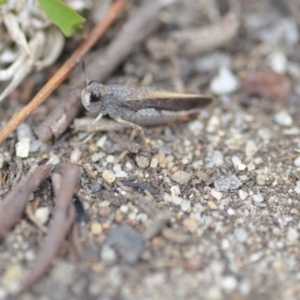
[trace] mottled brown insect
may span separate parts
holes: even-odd
[[[81,95],[83,106],[89,111],[93,113],[99,113],[93,124],[99,120],[104,115],[108,115],[112,118],[128,127],[131,127],[139,131],[143,139],[144,145],[147,147],[145,135],[141,126],[156,126],[163,125],[174,122],[187,120],[192,116],[197,114],[201,108],[209,104],[213,99],[209,96],[194,94],[178,93],[159,91],[153,91],[143,88],[136,88],[119,85],[103,85],[95,81],[90,81],[82,91]]]

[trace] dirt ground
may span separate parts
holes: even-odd
[[[240,12],[235,5],[229,7],[239,21],[238,29],[232,38],[208,50],[200,48],[208,42],[202,39],[192,52],[183,47],[164,55],[159,52],[159,42],[167,43],[170,35],[177,30],[184,33],[190,28],[202,28],[210,24],[217,24],[228,13],[228,7],[219,6],[213,1],[185,1],[178,5],[164,8],[159,16],[161,23],[160,28],[147,38],[123,63],[107,82],[134,85],[143,85],[158,89],[212,94],[215,98],[212,104],[204,108],[195,120],[153,128],[145,128],[148,143],[153,152],[148,157],[150,166],[143,168],[137,164],[138,154],[129,152],[123,155],[124,147],[107,132],[89,133],[70,129],[54,143],[40,143],[33,132],[36,125],[61,101],[56,94],[0,146],[1,191],[10,190],[15,183],[16,174],[24,174],[41,159],[48,157],[53,164],[75,162],[80,166],[80,180],[75,203],[84,258],[76,259],[67,240],[62,246],[47,273],[27,292],[17,299],[273,299],[299,299],[300,259],[299,239],[300,221],[300,64],[299,27],[300,21],[279,1],[240,1]],[[34,262],[36,255],[46,236],[42,229],[25,212],[20,221],[0,244],[0,299],[8,299],[15,282],[22,277]],[[34,215],[44,219],[46,231],[51,221],[54,204],[50,180],[45,180],[30,200]],[[11,96],[4,106],[0,115],[2,127],[15,111],[24,105]],[[31,149],[27,158],[16,157],[15,145],[25,136],[30,138]],[[132,129],[117,134],[129,142]],[[227,34],[225,25],[217,38],[221,39]],[[134,142],[141,143],[140,135],[135,135]],[[35,76],[47,77],[46,72]],[[1,192],[0,201],[7,195]]]

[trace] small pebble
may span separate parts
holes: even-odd
[[[128,160],[125,164],[125,168],[129,171],[131,171],[133,168],[133,166],[131,162],[129,161]]]
[[[97,147],[102,148],[103,148],[104,145],[107,140],[107,135],[103,135],[96,143]]]
[[[234,155],[231,159],[234,167],[237,171],[242,171],[246,169],[246,165],[242,163],[239,157],[235,156]]]
[[[49,218],[50,212],[49,208],[47,207],[40,207],[36,209],[34,214],[36,218],[40,221],[41,224],[46,224]]]
[[[217,95],[223,95],[232,93],[238,90],[238,89],[240,85],[238,78],[234,75],[230,69],[226,67],[221,67],[217,76],[213,78],[211,82],[210,87],[211,92]]]
[[[77,148],[76,148],[71,152],[70,157],[71,164],[72,163],[76,163],[80,160],[82,152],[81,154],[81,151]]]
[[[18,142],[17,142],[15,146],[16,152],[16,156],[22,158],[27,158],[29,154],[30,150],[30,139],[28,138],[23,138]]]
[[[298,240],[299,235],[297,229],[290,227],[289,226],[287,233],[287,237],[289,241],[293,242],[297,240]]]
[[[297,181],[296,184],[296,186],[294,190],[297,194],[300,194],[300,181]]]
[[[223,193],[218,191],[215,189],[211,189],[210,193],[212,196],[213,197],[217,200],[221,200],[221,199],[223,195]]]
[[[92,192],[95,193],[96,193],[102,190],[102,186],[101,185],[98,181],[93,179],[92,181],[91,179],[91,185],[90,187]]]
[[[50,157],[47,163],[47,164],[51,164],[55,165],[59,163],[60,161],[59,157],[58,156],[54,154],[50,154]]]
[[[245,151],[247,157],[252,157],[257,153],[258,149],[254,141],[249,140],[246,144]]]
[[[285,54],[281,51],[274,51],[273,54],[272,52],[268,58],[269,64],[272,70],[277,73],[281,74],[285,74],[287,69],[287,58]]]
[[[208,207],[212,210],[217,210],[218,208],[218,206],[212,201],[208,201],[207,203]]]
[[[191,218],[188,218],[183,220],[183,224],[187,229],[189,231],[192,233],[193,233],[197,230],[198,226],[198,225],[197,221]]]
[[[101,223],[100,223],[96,221],[92,223],[91,226],[91,231],[94,235],[98,235],[102,234],[103,231]]]
[[[292,126],[293,122],[293,120],[291,116],[286,112],[285,111],[281,111],[276,114],[275,113],[274,120],[277,124],[287,127],[288,127]]]
[[[166,157],[164,153],[162,152],[158,153],[155,157],[157,158],[159,167],[164,168],[166,168],[168,162]]]
[[[198,134],[203,131],[204,126],[203,123],[198,120],[194,120],[196,121],[193,121],[188,124],[188,128],[192,133],[196,135],[197,134]]]
[[[99,153],[94,153],[91,157],[92,162],[96,163],[97,162],[101,160],[101,157],[102,159],[105,155],[105,153],[101,152],[97,152]]]
[[[102,174],[103,179],[109,183],[113,183],[114,182],[116,178],[115,174],[111,171],[109,170],[105,170]]]
[[[116,158],[112,155],[110,155],[106,157],[106,162],[109,163],[114,163],[115,159]]]
[[[101,255],[101,259],[105,262],[110,263],[115,261],[117,257],[115,250],[112,247],[104,245],[102,248]]]
[[[242,201],[246,199],[248,195],[248,193],[242,190],[239,190],[239,196]]]
[[[119,164],[118,164],[114,166],[113,169],[114,172],[116,177],[121,178],[127,177],[129,175],[126,172],[121,169],[121,165]]]
[[[37,152],[39,149],[43,144],[41,141],[37,140],[33,140],[32,142],[31,140],[30,148],[30,152],[33,153]]]
[[[151,159],[150,167],[153,168],[157,168],[158,166],[158,159],[154,157]]]
[[[171,195],[172,202],[176,205],[181,205],[181,204],[183,200],[181,197],[175,195]]]
[[[229,291],[236,289],[238,283],[237,282],[236,278],[233,276],[227,276],[222,279],[221,284],[222,288]]]
[[[256,167],[254,163],[253,162],[253,161],[249,162],[247,165],[247,169],[248,171],[252,171],[256,169]]]
[[[184,212],[189,212],[191,209],[191,202],[188,200],[183,200],[181,204],[181,210]]]
[[[263,202],[264,200],[263,196],[260,194],[256,194],[252,196],[252,197],[254,201],[254,202],[259,203]]]
[[[172,175],[171,179],[179,184],[184,185],[188,184],[189,180],[190,182],[191,177],[192,176],[188,173],[184,171],[180,170],[178,171],[177,171]]]
[[[222,166],[224,164],[224,160],[223,155],[221,151],[214,151],[212,159],[214,163],[215,166]]]
[[[234,231],[234,233],[236,237],[239,242],[245,242],[247,240],[248,236],[248,235],[247,231],[243,228],[236,228]]]
[[[298,156],[294,161],[294,165],[297,167],[300,167],[300,156]]]
[[[222,192],[227,192],[235,190],[242,186],[242,182],[234,175],[223,175],[214,180],[214,185],[217,191]]]
[[[21,141],[22,139],[27,138],[31,141],[34,139],[34,135],[33,134],[30,126],[26,123],[22,123],[17,129],[17,137],[18,141]]]
[[[178,185],[174,185],[176,186],[172,186],[170,189],[172,197],[174,195],[179,196],[181,193],[180,187]]]
[[[206,129],[206,132],[211,133],[215,133],[217,131],[220,126],[220,121],[218,117],[214,115],[209,119]]]

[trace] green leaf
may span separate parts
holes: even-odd
[[[85,18],[82,17],[65,4],[58,0],[38,0],[40,6],[45,12],[49,18],[55,25],[59,27],[66,37],[71,37],[76,29],[81,28],[84,22],[85,22]]]

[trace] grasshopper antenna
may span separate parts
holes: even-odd
[[[85,62],[83,58],[82,60],[82,71],[84,83],[84,87],[86,88],[88,84],[88,82],[86,77]]]

